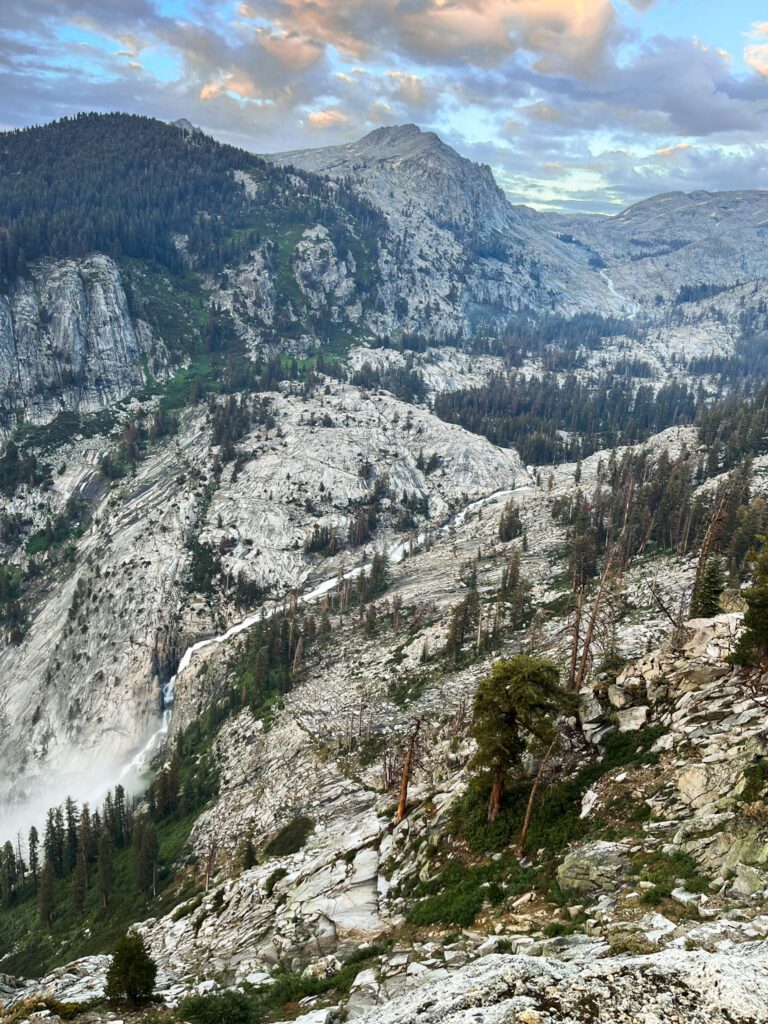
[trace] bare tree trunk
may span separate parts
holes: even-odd
[[[205,884],[205,892],[208,893],[209,889],[211,876],[215,862],[216,850],[216,840],[212,838],[210,844],[206,861]]]
[[[487,822],[491,823],[495,821],[500,813],[506,775],[506,771],[501,768],[497,768],[494,775],[494,780],[489,799],[487,815]]]
[[[418,719],[409,737],[406,755],[404,760],[399,798],[396,817],[396,823],[398,824],[406,817],[408,792],[414,757],[417,738],[421,723]]]
[[[545,767],[554,750],[559,739],[559,731],[553,739],[541,762],[529,797],[524,820],[518,843],[517,852],[518,857],[522,859],[524,852],[524,848],[530,824],[535,798],[542,779]]]
[[[571,655],[570,660],[567,687],[569,693],[573,691],[575,682],[580,636],[584,596],[584,585],[580,587],[572,633]]]

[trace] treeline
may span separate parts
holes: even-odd
[[[684,384],[672,383],[655,390],[650,384],[637,387],[630,381],[607,375],[595,383],[585,383],[570,374],[562,382],[552,375],[529,379],[514,372],[508,375],[495,375],[482,387],[441,393],[435,398],[435,413],[446,421],[459,424],[499,445],[516,448],[526,463],[539,465],[580,458],[600,449],[638,442],[670,426],[693,422],[697,406],[696,395]]]
[[[88,804],[79,805],[71,798],[48,811],[42,837],[34,825],[29,831],[25,856],[20,842],[5,841],[0,854],[0,897],[4,906],[9,907],[31,892],[36,892],[41,923],[49,929],[57,913],[56,901],[62,891],[56,880],[69,879],[71,904],[78,916],[82,916],[88,891],[95,887],[102,908],[109,907],[115,884],[115,858],[119,850],[132,849],[135,884],[139,890],[147,892],[156,880],[158,848],[156,830],[151,822],[135,813],[134,802],[127,799],[124,788],[119,785],[106,796],[100,810],[91,811]]]
[[[390,364],[379,369],[366,362],[352,374],[351,381],[353,385],[369,389],[380,388],[391,392],[398,398],[407,402],[423,402],[426,395],[426,388],[422,374],[413,367],[413,355],[409,354],[406,358],[405,365],[398,365]]]
[[[551,510],[553,520],[567,527],[567,568],[573,590],[577,591],[597,574],[600,560],[609,548],[613,549],[614,567],[618,570],[627,567],[633,558],[651,550],[686,555],[700,549],[707,534],[711,553],[718,552],[725,558],[730,572],[736,579],[742,571],[755,536],[763,530],[768,519],[768,505],[764,498],[751,496],[752,469],[749,460],[733,472],[721,486],[703,495],[697,492],[704,477],[704,466],[694,453],[684,450],[674,459],[665,448],[655,459],[647,452],[624,452],[620,458],[612,451],[608,461],[599,465],[597,486],[590,497],[582,491],[553,500]]]
[[[310,224],[326,223],[338,239],[344,232],[339,216],[354,217],[359,230],[375,235],[382,230],[382,217],[344,182],[332,186],[317,176],[282,168],[244,151],[217,142],[201,132],[191,133],[150,118],[130,115],[88,113],[45,125],[3,133],[0,159],[0,280],[12,280],[31,261],[43,257],[78,257],[97,250],[116,258],[129,257],[156,261],[172,270],[179,270],[191,259],[197,267],[215,268],[237,259],[258,245],[264,217]],[[254,197],[235,179],[235,171],[246,172],[255,184]]]
[[[697,420],[700,442],[708,449],[707,474],[711,475],[736,466],[746,458],[768,452],[768,384],[764,384],[753,398],[746,399],[738,395],[733,395],[714,405],[700,410]]]

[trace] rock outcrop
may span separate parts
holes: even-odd
[[[167,364],[167,352],[159,339],[154,338],[147,322],[131,317],[120,271],[112,259],[98,253],[85,259],[42,263],[33,268],[29,276],[17,281],[8,295],[0,295],[0,412],[7,416],[22,410],[24,420],[34,423],[45,422],[61,411],[87,413],[105,408],[145,382],[145,363],[157,374]]]

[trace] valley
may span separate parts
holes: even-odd
[[[21,202],[9,176],[0,297],[0,1008],[3,1020],[302,1022],[518,1021],[522,1024],[573,1024],[648,1021],[748,1023],[763,1019],[766,989],[768,850],[763,610],[768,499],[766,192],[661,194],[612,217],[548,215],[509,203],[490,172],[413,125],[379,129],[354,144],[261,157],[218,144],[193,127],[119,115],[88,115],[6,138],[2,162],[33,180],[44,154],[51,211],[38,196]],[[104,999],[111,953],[132,926],[157,969],[152,1006],[115,1009]],[[499,665],[512,676],[520,711],[485,714],[479,696]],[[82,194],[100,197],[78,242],[79,196],[58,166],[83,147]],[[514,673],[533,672],[534,689],[556,675],[557,702],[543,712]],[[146,175],[147,192],[131,198],[115,171]],[[503,772],[488,753],[505,727]]]

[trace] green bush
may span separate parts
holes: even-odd
[[[265,891],[267,895],[271,896],[278,881],[285,877],[288,873],[287,868],[281,867],[274,870],[267,878],[265,884]]]
[[[670,890],[662,886],[654,885],[653,888],[648,889],[643,892],[640,898],[643,904],[651,906],[657,906],[672,895]]]
[[[265,853],[268,858],[290,855],[301,850],[314,827],[314,822],[306,816],[298,816],[276,834],[265,848]]]
[[[436,877],[417,886],[412,895],[423,897],[412,907],[407,916],[408,922],[419,927],[435,924],[456,925],[464,928],[470,926],[485,902],[495,906],[502,902],[507,892],[516,893],[530,888],[533,876],[531,869],[521,868],[515,859],[505,857],[486,865],[468,867],[458,862],[452,862]]]
[[[179,1018],[192,1024],[255,1024],[258,1019],[256,1003],[241,992],[228,991],[204,996],[190,996],[183,1000],[179,1007]]]
[[[685,887],[689,892],[706,892],[709,888],[708,880],[700,874],[696,861],[689,855],[682,851],[675,851],[670,853],[660,852],[638,855],[634,862],[640,878],[654,883],[654,889],[647,890],[640,899],[652,905],[669,896],[678,879],[682,879]]]
[[[134,1006],[151,999],[157,974],[157,966],[150,956],[143,938],[138,932],[131,930],[117,942],[110,966],[107,971],[105,993],[110,1002],[117,1003],[125,1000]]]

